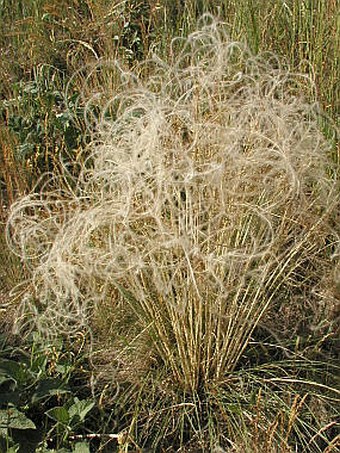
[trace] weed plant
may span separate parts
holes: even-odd
[[[322,422],[307,405],[305,386],[313,388],[312,396],[326,406],[339,392],[324,383],[314,384],[297,361],[293,367],[283,359],[280,366],[254,365],[248,353],[256,348],[253,337],[271,311],[298,310],[302,299],[308,299],[313,316],[327,317],[333,309],[334,300],[320,302],[325,285],[330,284],[338,256],[338,228],[335,221],[339,192],[329,144],[319,130],[319,108],[302,95],[307,84],[313,92],[313,81],[301,73],[293,73],[272,54],[254,55],[245,45],[231,40],[220,23],[205,14],[194,33],[172,40],[169,59],[154,54],[129,71],[116,60],[109,64],[119,80],[117,91],[98,111],[97,97],[87,103],[85,114],[94,136],[79,176],[69,185],[70,174],[58,176],[36,191],[12,204],[8,222],[8,242],[31,271],[30,285],[18,312],[17,328],[27,332],[34,328],[48,337],[88,332],[92,339],[94,362],[104,344],[106,369],[123,388],[116,400],[116,412],[129,433],[125,441],[156,449],[169,443],[180,450],[190,441],[194,451],[242,445],[246,452],[255,443],[263,450],[278,444],[283,452],[300,445],[307,451],[322,451],[320,442],[330,441]],[[323,389],[325,398],[318,396],[317,388]]]
[[[52,452],[63,447],[66,452],[71,451],[64,447],[80,448],[80,444],[75,433],[80,433],[84,426],[85,419],[96,403],[80,395],[83,390],[79,384],[79,377],[83,372],[82,364],[76,362],[81,356],[76,353],[75,344],[71,350],[65,351],[61,342],[50,344],[39,338],[39,334],[34,334],[25,348],[9,343],[4,336],[0,336],[0,388],[1,392],[0,401],[0,452],[9,452],[27,453],[40,452]],[[82,441],[83,453],[89,453],[89,447]],[[81,340],[78,344],[78,354],[83,346]],[[78,376],[78,383],[74,376]]]

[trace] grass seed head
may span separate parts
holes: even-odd
[[[246,46],[230,40],[221,25],[209,16],[204,16],[197,30],[186,38],[173,40],[169,60],[163,61],[156,54],[129,73],[114,61],[112,67],[121,80],[117,93],[95,113],[91,108],[92,98],[88,102],[86,113],[94,135],[90,158],[84,163],[81,175],[75,187],[66,194],[62,182],[56,191],[33,193],[13,204],[8,224],[9,240],[13,248],[31,268],[35,312],[33,321],[46,334],[71,334],[90,327],[96,307],[115,290],[119,296],[114,303],[125,304],[125,310],[132,313],[141,331],[148,331],[153,354],[167,366],[176,381],[187,390],[194,391],[204,382],[219,379],[236,367],[255,327],[280,293],[287,294],[312,261],[323,263],[321,273],[329,270],[324,251],[326,242],[336,242],[337,236],[331,221],[338,196],[329,158],[330,148],[319,129],[317,108],[302,97],[300,87],[307,83],[304,75],[291,73],[272,56],[252,55]],[[311,281],[307,279],[301,291],[312,291]]]

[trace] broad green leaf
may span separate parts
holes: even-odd
[[[32,401],[33,403],[53,395],[58,395],[70,392],[69,390],[63,387],[63,382],[59,379],[51,378],[48,378],[40,380],[32,397]]]
[[[10,409],[0,410],[0,428],[12,428],[21,430],[32,429],[36,429],[36,427],[32,420],[31,420],[24,414],[15,408],[8,408]]]
[[[9,377],[16,381],[20,381],[22,378],[24,373],[23,372],[22,365],[17,362],[13,360],[5,359],[0,359],[0,375]]]
[[[78,416],[79,420],[79,421],[83,421],[85,418],[88,412],[93,408],[95,404],[93,401],[87,400],[79,400],[78,398],[74,398],[74,403],[69,409],[69,413],[70,417],[74,422]]]
[[[79,442],[75,445],[74,452],[75,453],[90,453],[90,449],[88,444],[85,442]]]
[[[50,409],[44,413],[48,416],[48,417],[64,425],[68,425],[68,424],[70,420],[70,416],[68,410],[64,407],[55,407],[51,409]]]

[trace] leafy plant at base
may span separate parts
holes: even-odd
[[[75,365],[70,354],[63,354],[60,348],[61,345],[44,343],[35,335],[29,349],[23,350],[4,343],[0,361],[0,451],[11,448],[15,451],[27,453],[41,450],[43,443],[46,447],[44,451],[54,451],[47,448],[47,444],[54,444],[59,448],[75,444],[69,438],[83,423],[88,413],[94,406],[96,402],[85,399],[80,399],[72,395],[72,389],[70,381],[74,372]]]

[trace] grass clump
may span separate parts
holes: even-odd
[[[244,430],[252,441],[268,429],[271,435],[262,441],[269,445],[279,442],[289,451],[298,441],[307,448],[311,441],[317,449],[319,423],[303,422],[295,429],[295,421],[304,406],[303,382],[307,383],[307,374],[296,375],[287,364],[285,377],[291,380],[274,381],[271,369],[256,368],[249,358],[254,336],[272,310],[294,309],[304,297],[308,299],[313,313],[332,311],[332,307],[320,306],[318,297],[335,266],[338,233],[334,219],[338,200],[338,186],[330,158],[331,148],[318,128],[318,105],[307,102],[300,94],[300,87],[310,82],[304,75],[291,73],[272,55],[253,55],[245,45],[230,40],[223,27],[210,16],[202,16],[198,29],[185,38],[174,38],[167,61],[155,55],[128,72],[115,61],[110,65],[120,80],[116,94],[98,111],[91,99],[85,111],[94,136],[80,174],[70,185],[68,173],[48,182],[46,188],[22,198],[12,205],[8,223],[8,238],[13,249],[31,269],[31,280],[18,322],[22,329],[36,328],[46,336],[61,335],[76,336],[79,331],[89,332],[93,339],[94,357],[101,354],[97,344],[104,341],[112,375],[123,384],[123,390],[116,402],[126,412],[121,422],[128,427],[128,437],[157,449],[175,437],[179,449],[188,443],[188,432],[196,451],[222,443],[225,449],[237,443]],[[300,397],[289,401],[288,385],[299,385]],[[274,402],[262,410],[262,391]],[[163,391],[162,407],[157,406]],[[150,399],[144,400],[146,390]],[[150,389],[150,375],[154,380]]]

